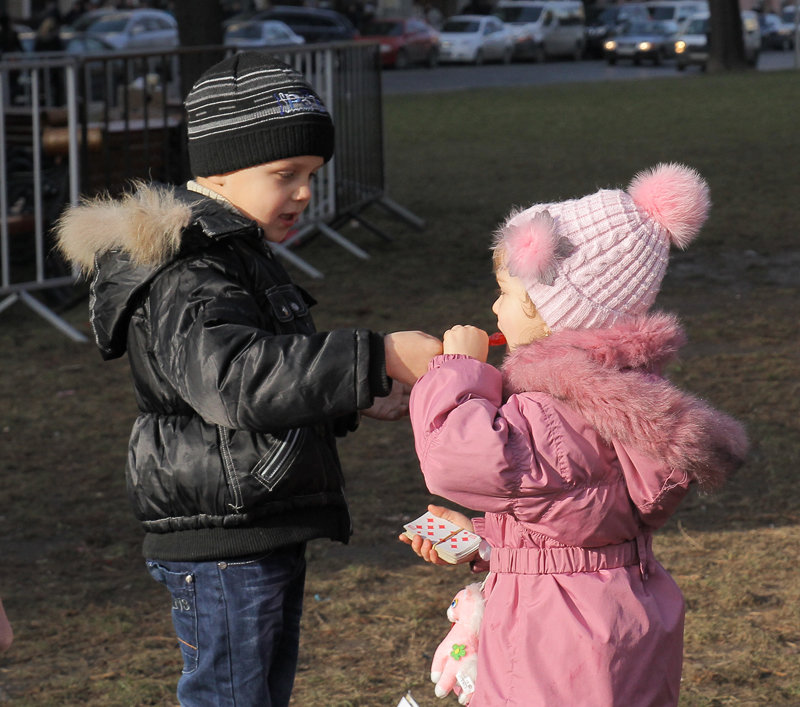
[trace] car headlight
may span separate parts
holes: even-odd
[[[675,54],[681,54],[685,52],[687,48],[686,42],[682,40],[678,40],[680,41],[675,42]]]
[[[610,40],[606,42],[605,41],[604,48],[606,51],[615,51],[617,47],[617,42],[613,40]]]
[[[644,42],[640,42],[637,46],[638,50],[642,52],[647,52],[652,50],[653,46],[651,42],[643,41]]]

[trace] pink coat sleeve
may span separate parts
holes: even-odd
[[[465,356],[443,355],[433,360],[427,373],[416,384],[411,393],[410,413],[417,452],[428,489],[435,494],[472,509],[488,512],[509,512],[522,498],[535,496],[552,483],[562,484],[563,480],[557,473],[547,474],[558,464],[555,443],[544,412],[538,417],[531,414],[539,409],[527,402],[524,416],[514,396],[504,403],[502,395],[502,376],[495,367]]]

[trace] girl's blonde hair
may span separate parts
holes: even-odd
[[[502,244],[497,244],[492,249],[492,253],[493,271],[496,275],[498,271],[507,269],[507,259],[505,249]],[[526,298],[523,307],[526,315],[531,318],[535,318],[538,311],[535,304],[526,290]]]

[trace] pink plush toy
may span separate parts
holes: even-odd
[[[468,705],[474,692],[477,669],[478,634],[484,611],[484,600],[479,582],[469,585],[457,593],[447,611],[447,617],[453,624],[448,634],[435,651],[431,671],[431,680],[436,683],[435,694],[440,698],[445,696],[452,690],[459,698],[459,704]]]

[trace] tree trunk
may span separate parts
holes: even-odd
[[[182,95],[185,97],[198,77],[211,65],[224,58],[223,41],[223,10],[220,0],[194,0],[174,2],[174,14],[178,23],[180,38],[180,45],[184,47],[207,46],[217,48],[206,52],[181,55],[180,64]]]
[[[712,73],[749,69],[745,54],[742,23],[739,5],[739,0],[709,0],[710,17],[709,56],[707,66],[707,72]]]

